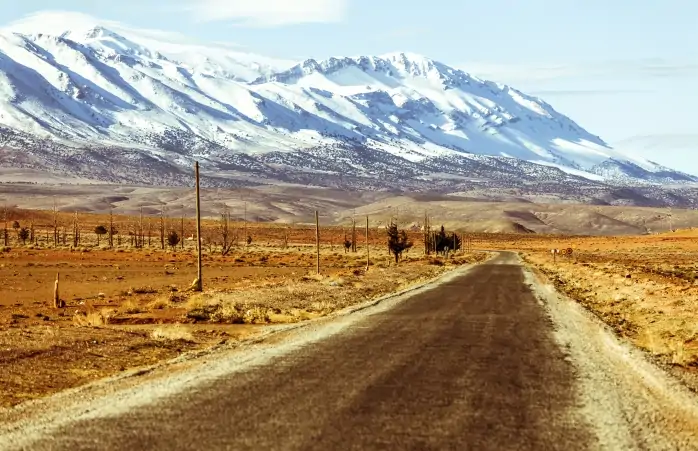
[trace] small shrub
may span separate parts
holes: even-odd
[[[194,342],[193,334],[180,325],[176,325],[174,326],[165,326],[159,327],[153,330],[151,334],[151,338],[161,341],[175,341]]]
[[[173,252],[175,248],[180,242],[180,238],[177,232],[173,231],[170,231],[167,236],[167,241],[168,245],[172,248]]]
[[[170,304],[169,295],[164,295],[166,296],[161,296],[150,302],[146,307],[150,310],[161,310],[167,308]]]
[[[119,307],[119,312],[125,314],[137,314],[143,312],[143,308],[136,302],[132,300],[127,300]]]
[[[243,322],[247,324],[267,324],[270,320],[267,309],[255,306],[246,310],[243,316]]]
[[[81,327],[100,327],[104,326],[108,324],[109,316],[106,312],[93,311],[86,313],[78,313],[73,317],[73,321],[76,326]]]

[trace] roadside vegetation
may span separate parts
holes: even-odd
[[[558,290],[579,302],[613,328],[616,332],[647,352],[693,388],[698,390],[698,263],[698,232],[688,231],[663,235],[615,238],[567,238],[564,247],[571,247],[575,250],[571,257],[558,257],[553,261],[550,244],[542,242],[523,251],[524,259],[539,270]]]

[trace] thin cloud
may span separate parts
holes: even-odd
[[[603,96],[619,94],[640,94],[653,92],[652,90],[646,89],[551,89],[547,90],[536,90],[530,91],[531,95],[542,97],[551,96],[584,96],[603,95]]]
[[[310,23],[327,23],[340,22],[345,16],[349,0],[196,0],[188,4],[184,9],[200,22],[216,22],[229,21],[239,26],[258,27],[275,27],[295,24]]]
[[[528,82],[546,82],[565,79],[617,77],[652,77],[656,78],[675,77],[694,77],[698,75],[698,64],[679,61],[671,61],[655,58],[621,61],[605,61],[574,64],[498,64],[473,62],[458,65],[462,70],[483,78],[509,83]]]

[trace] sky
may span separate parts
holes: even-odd
[[[200,40],[232,43],[247,51],[278,58],[298,59],[377,54],[398,51],[416,52],[486,79],[506,83],[542,99],[615,147],[679,169],[698,173],[698,132],[694,127],[694,109],[698,103],[698,27],[698,3],[694,0],[444,0],[437,2],[381,0],[106,0],[61,0],[61,10],[76,11],[138,27],[178,32]],[[6,2],[0,10],[0,24],[9,23],[31,13],[56,9],[56,0],[26,0]]]

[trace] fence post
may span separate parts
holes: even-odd
[[[60,308],[59,284],[59,280],[60,276],[59,273],[57,273],[55,282],[54,287],[54,297],[53,295],[54,301],[54,308]]]

